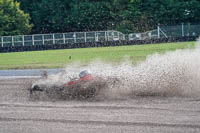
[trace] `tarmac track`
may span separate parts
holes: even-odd
[[[0,79],[0,133],[45,133],[43,132],[54,133],[79,132],[134,132],[141,133],[145,132],[164,133],[175,132],[186,133],[191,132],[196,133],[200,132],[200,99],[196,98],[172,97],[135,97],[131,99],[117,100],[87,101],[49,101],[31,100],[29,97],[29,93],[27,89],[33,81],[37,79],[25,78],[20,79]]]

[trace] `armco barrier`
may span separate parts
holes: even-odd
[[[150,44],[162,43],[173,42],[179,42],[194,41],[199,37],[195,36],[193,36],[191,37],[183,37],[165,38],[160,39],[142,40],[137,40],[127,41],[123,40],[119,41],[114,41],[100,42],[96,42],[80,43],[62,44],[46,45],[42,45],[28,46],[8,47],[0,47],[0,51],[1,53],[12,52],[32,51],[46,50],[61,49],[69,49],[80,48],[97,47],[115,46],[132,45]]]

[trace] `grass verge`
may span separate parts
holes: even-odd
[[[195,42],[181,42],[179,43],[167,43],[159,44],[137,45],[126,46],[110,47],[89,48],[75,49],[54,50],[40,51],[24,52],[2,53],[0,55],[0,69],[25,69],[46,68],[58,68],[63,67],[68,64],[75,62],[79,62],[84,65],[88,63],[97,59],[106,62],[110,62],[117,63],[121,62],[124,58],[126,56],[134,63],[145,60],[145,59],[147,55],[151,55],[155,53],[163,53],[167,51],[173,51],[177,49],[193,48],[195,44]]]

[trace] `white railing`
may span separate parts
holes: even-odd
[[[129,34],[129,38],[128,36],[129,40],[144,40],[158,38],[157,30],[151,30],[153,31],[149,31],[142,33],[133,33]]]
[[[117,31],[111,30],[109,31],[103,31],[85,32],[80,32],[64,33],[46,34],[25,35],[11,36],[4,36],[0,37],[0,47],[9,47],[14,46],[12,47],[19,46],[25,46],[44,45],[62,44],[66,44],[71,43],[69,44],[78,43],[97,42],[113,41],[124,40],[125,40],[125,35],[122,33]]]
[[[130,40],[144,40],[160,38],[176,37],[195,36],[199,36],[200,34],[200,24],[189,24],[191,23],[183,24],[183,23],[179,25],[159,25],[158,23],[157,29],[141,33],[134,33],[128,34],[126,38],[124,34],[120,32],[112,30],[107,31],[103,31],[83,32],[77,32],[65,33],[45,34],[26,35],[10,36],[0,36],[0,47],[6,47],[25,46],[44,45],[65,44],[83,43],[92,42],[102,42],[109,41]]]

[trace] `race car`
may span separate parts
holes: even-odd
[[[78,78],[71,79],[69,82],[59,85],[40,84],[34,83],[30,89],[30,95],[31,97],[37,93],[37,94],[41,92],[46,94],[47,96],[55,98],[55,97],[61,99],[65,100],[66,99],[83,99],[94,98],[99,92],[102,88],[105,88],[106,82],[105,82],[100,78],[91,74],[86,70],[82,71],[81,71]]]
[[[65,86],[67,87],[78,83],[82,81],[89,81],[94,79],[94,76],[90,75],[92,74],[89,74],[87,70],[83,70],[85,71],[80,72],[79,77],[81,78],[77,79],[76,78],[68,82]]]

